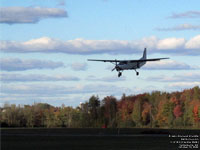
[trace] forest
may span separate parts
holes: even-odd
[[[89,100],[83,103],[79,106],[75,108],[63,105],[59,107],[56,107],[46,103],[35,103],[31,105],[18,105],[5,103],[4,106],[0,107],[0,121],[1,127],[27,127],[31,128],[36,127],[42,127],[51,128],[55,127],[78,128],[148,128],[175,128],[182,129],[191,128],[195,129],[200,128],[200,89],[197,85],[196,87],[179,92],[174,92],[168,93],[166,92],[154,91],[150,93],[145,93],[136,95],[132,95],[126,96],[124,93],[121,98],[117,99],[112,96],[108,96],[100,100],[99,97],[94,95],[89,98]]]

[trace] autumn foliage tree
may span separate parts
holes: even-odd
[[[155,91],[151,93],[147,93],[135,95],[131,95],[127,96],[124,93],[119,100],[112,96],[107,96],[101,101],[98,96],[91,96],[88,101],[75,108],[63,105],[60,107],[55,107],[45,103],[35,103],[31,105],[24,105],[6,104],[2,107],[0,107],[0,122],[2,127],[45,127],[49,128],[54,127],[80,128],[91,127],[102,127],[117,128],[136,127],[146,127],[169,128],[200,128],[200,89],[197,85],[196,87],[179,92],[166,93],[166,92]]]

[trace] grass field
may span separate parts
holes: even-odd
[[[15,128],[13,129],[1,129],[1,149],[4,150],[40,150],[38,149],[45,150],[105,150],[147,150],[177,150],[179,145],[177,144],[172,144],[171,141],[181,140],[178,138],[172,138],[168,136],[185,135],[198,135],[198,139],[200,134],[200,130],[183,130],[151,129],[137,129],[133,128],[127,129],[96,129],[92,128],[82,129],[56,128],[46,129],[42,128],[34,129],[19,129]]]

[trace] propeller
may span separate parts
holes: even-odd
[[[117,70],[118,67],[117,62],[116,60],[115,65],[115,66],[111,71]],[[114,63],[113,62],[113,64],[114,64]]]
[[[112,71],[117,70],[118,71],[119,70],[119,66],[118,65],[114,65],[116,66],[112,69]]]
[[[115,67],[110,71],[114,71],[116,69],[116,65]]]

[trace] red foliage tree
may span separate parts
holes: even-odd
[[[150,116],[151,106],[148,102],[145,102],[143,105],[142,118],[142,119],[146,124],[148,121],[150,120],[148,120]]]
[[[179,100],[175,97],[173,97],[170,99],[170,103],[171,102],[177,105],[179,104]]]
[[[194,116],[194,120],[195,122],[199,122],[200,120],[198,112],[199,113],[198,111],[200,106],[198,105],[197,105],[193,107],[195,108],[193,110]]]
[[[176,118],[180,117],[183,113],[181,107],[181,105],[176,105],[174,108],[173,113]]]

